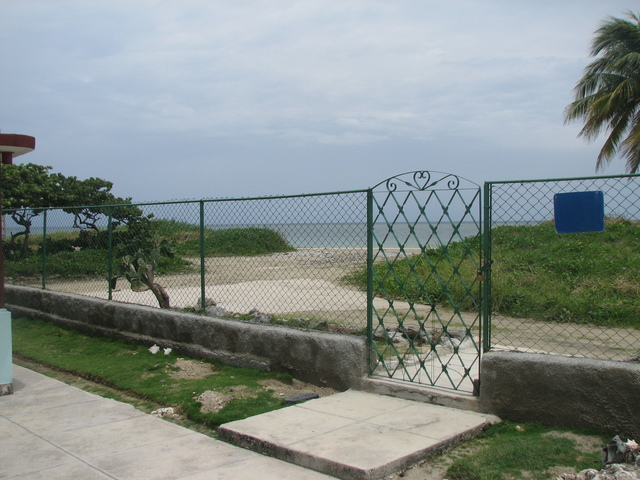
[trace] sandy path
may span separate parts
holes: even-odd
[[[245,314],[254,309],[276,316],[297,317],[317,317],[359,329],[366,326],[366,294],[356,288],[341,284],[340,279],[355,268],[360,268],[366,261],[366,251],[362,249],[328,249],[301,249],[293,252],[254,257],[227,257],[206,259],[205,297],[213,300],[221,307],[230,312]],[[511,318],[496,315],[493,320],[492,331],[493,347],[547,352],[623,360],[640,353],[640,330],[604,328],[589,325],[559,324]],[[193,273],[158,277],[158,282],[166,288],[174,308],[198,307],[201,295],[199,259],[191,259],[196,268]],[[108,292],[105,280],[71,281],[57,281],[51,280],[46,287],[52,290],[70,292],[107,299]],[[132,292],[126,281],[121,279],[112,295],[112,300],[157,307],[157,301],[151,292]],[[439,310],[445,321],[452,320],[452,327],[461,326],[461,322],[450,312]],[[394,307],[402,314],[410,310],[406,302],[394,302]],[[388,304],[382,299],[375,299],[378,312],[388,310]],[[385,326],[392,327],[398,323],[390,312],[385,318]],[[475,315],[462,313],[467,325],[476,324]],[[427,312],[427,307],[419,307],[418,312],[423,319]],[[438,322],[430,322],[432,327],[439,327]],[[418,324],[415,320],[405,322]]]

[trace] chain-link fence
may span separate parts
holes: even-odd
[[[366,270],[367,221],[366,190],[312,195],[212,200],[40,210],[6,211],[5,272],[9,282],[124,302],[207,312],[211,315],[283,324],[332,331],[366,333],[367,291],[343,283],[342,278],[356,270]]]
[[[378,247],[389,252],[406,249],[413,245],[396,242],[401,226],[393,224],[394,235],[388,235],[388,224],[367,218],[367,190],[310,195],[210,200],[31,210],[5,211],[5,272],[8,282],[144,305],[207,312],[211,315],[349,333],[367,333],[367,221],[371,222],[371,239],[384,239]],[[491,268],[481,267],[471,277],[485,280],[485,295],[481,306],[488,322],[484,336],[485,348],[535,351],[623,360],[640,354],[640,176],[628,176],[485,183],[484,260]],[[556,234],[554,228],[554,194],[581,191],[599,191],[604,195],[606,227],[601,233]],[[426,222],[407,223],[408,238],[433,220],[429,216]]]
[[[491,348],[543,352],[617,360],[625,360],[637,357],[640,349],[640,176],[620,176],[513,182],[489,182],[485,184],[485,231],[490,240],[485,252],[486,258],[492,265],[485,301],[491,312],[489,341]],[[605,229],[600,232],[557,234],[554,227],[554,195],[569,192],[602,192],[604,197]]]

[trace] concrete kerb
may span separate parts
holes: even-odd
[[[595,428],[609,434],[633,439],[640,437],[640,417],[637,412],[637,400],[640,396],[640,364],[554,355],[511,352],[490,352],[483,356],[479,410],[516,422],[534,421],[549,425],[560,425],[582,428]]]
[[[362,388],[367,372],[367,358],[366,339],[361,337],[295,329],[208,317],[184,312],[112,302],[96,298],[18,286],[6,286],[7,307],[16,317],[38,318],[91,334],[124,339],[150,345],[154,343],[197,357],[214,358],[231,365],[288,372],[301,381],[341,390]]]

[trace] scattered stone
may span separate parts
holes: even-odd
[[[212,317],[226,317],[230,315],[230,313],[225,309],[221,307],[214,305],[210,305],[212,306],[207,306],[205,309],[205,314]]]
[[[306,322],[307,326],[306,328],[317,330],[328,331],[329,329],[329,325],[327,321],[314,319],[315,320],[309,320]]]
[[[604,465],[619,463],[636,463],[640,454],[640,446],[633,440],[628,440],[627,442],[623,442],[617,434],[603,449],[602,454],[602,461]]]
[[[161,408],[153,411],[150,415],[155,416],[160,418],[167,417],[171,417],[175,418],[179,416],[175,413],[173,408],[171,407],[164,407],[166,408]]]
[[[602,457],[604,468],[598,472],[596,469],[590,469],[584,470],[576,474],[563,474],[558,476],[556,480],[640,480],[640,447],[635,441],[631,440],[624,442],[617,435],[603,448]]]
[[[270,323],[272,319],[273,318],[269,315],[261,313],[260,311],[256,309],[252,309],[248,314],[254,316],[253,321],[260,323]]]
[[[584,470],[576,474],[564,474],[557,477],[557,480],[640,480],[640,469],[634,465],[626,464],[611,464],[599,471],[592,469]]]
[[[386,340],[391,339],[392,343],[397,344],[410,342],[405,337],[403,333],[398,331],[398,329],[387,328],[383,331],[377,330],[374,333],[374,339],[379,340],[388,341]]]
[[[9,395],[13,394],[13,384],[11,383],[6,383],[4,384],[0,384],[0,396]]]
[[[460,340],[458,341],[462,341],[468,338],[466,330],[448,330],[447,333],[450,338],[454,338]]]
[[[217,302],[213,299],[209,298],[205,298],[204,304],[205,308],[208,307],[216,306]],[[196,303],[196,308],[201,308],[202,304],[202,297],[199,297],[197,305]]]
[[[409,341],[413,341],[414,345],[421,345],[424,343],[428,343],[427,337],[423,330],[421,330],[419,326],[408,325],[403,327],[403,329],[397,329],[403,337]]]
[[[336,333],[348,334],[355,333],[361,330],[361,329],[353,326],[347,325],[340,325],[332,324],[330,325],[329,326],[329,331]]]
[[[440,336],[439,343],[444,348],[453,349],[457,347],[459,351],[471,348],[473,348],[473,341],[471,337],[467,336],[466,331],[462,330],[452,330],[448,331],[446,335],[444,334]]]

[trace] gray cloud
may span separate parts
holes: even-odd
[[[562,112],[585,65],[593,32],[607,15],[620,16],[627,7],[622,1],[514,1],[415,1],[223,1],[77,0],[4,2],[0,22],[0,54],[12,71],[0,79],[2,130],[37,136],[38,150],[19,160],[52,165],[57,171],[82,177],[99,176],[115,181],[117,193],[139,200],[336,190],[365,187],[402,171],[425,168],[453,171],[479,182],[493,179],[593,175],[598,144],[589,145],[576,138],[579,125],[563,126]],[[608,173],[623,172],[623,162],[617,160]]]

